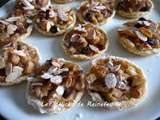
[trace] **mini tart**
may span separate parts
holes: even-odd
[[[37,49],[23,42],[14,42],[16,43],[11,43],[6,46],[2,48],[2,51],[0,57],[0,86],[4,86],[17,84],[25,80],[27,80],[27,77],[33,72],[34,72],[35,67],[38,65],[39,59],[39,54]]]
[[[22,16],[33,17],[35,14],[37,9],[44,7],[47,7],[45,6],[49,5],[49,0],[16,0],[16,3],[14,11],[12,12],[11,13],[12,16]]]
[[[59,6],[60,7],[49,7],[45,9],[40,9],[34,19],[35,25],[36,30],[44,35],[49,36],[54,36],[61,35],[68,31],[69,30],[75,25],[76,21],[76,17],[75,13],[72,9],[68,8],[64,8],[63,6],[63,8]]]
[[[125,26],[118,30],[119,39],[118,39],[119,41],[125,49],[129,50],[128,51],[137,55],[144,56],[151,55],[160,52],[160,34],[158,24],[150,20],[148,20],[144,18],[140,18],[140,19],[132,21],[130,21],[124,24],[124,25]]]
[[[93,58],[105,52],[108,48],[109,41],[108,38],[107,34],[101,29],[98,27],[91,24],[79,24],[79,25],[71,30],[65,34],[62,44],[62,46],[66,54],[67,54],[72,58],[79,60],[85,60]]]
[[[93,61],[90,70],[86,76],[86,79],[85,79],[88,83],[88,88],[87,88],[92,99],[94,103],[108,103],[103,107],[107,107],[109,110],[118,109],[123,109],[131,107],[136,105],[142,101],[144,99],[146,92],[147,85],[145,76],[142,70],[137,66],[131,62],[126,59],[117,57],[109,56],[111,57],[104,57]]]
[[[31,34],[32,30],[32,22],[31,20],[24,17],[10,17],[6,19],[0,19],[0,46],[2,46],[11,42],[19,40],[23,40],[24,39]]]
[[[78,102],[81,98],[83,94],[84,84],[83,79],[83,74],[81,69],[80,66],[69,61],[67,61],[63,59],[53,59],[49,60],[43,65],[39,68],[38,67],[35,76],[29,81],[27,95],[28,104],[32,105],[35,109],[39,110],[42,113],[57,113],[62,112],[67,110],[73,106],[78,103]]]
[[[74,0],[52,0],[55,2],[60,4],[69,3],[73,1]]]
[[[106,0],[108,1],[102,0],[87,0],[83,2],[82,3],[80,7],[77,11],[77,17],[79,22],[82,23],[86,23],[90,22],[89,23],[101,25],[107,22],[114,17],[115,13],[114,6],[115,3],[114,0]]]
[[[117,13],[121,16],[123,17],[132,19],[141,17],[146,15],[150,13],[150,11],[154,8],[154,4],[153,4],[152,0],[120,0],[117,6]]]

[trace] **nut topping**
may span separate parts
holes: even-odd
[[[70,105],[74,104],[73,101],[77,98],[78,93],[81,93],[84,88],[84,84],[82,80],[83,76],[81,70],[79,66],[63,59],[53,59],[49,60],[43,65],[36,69],[36,73],[34,77],[30,82],[29,80],[29,90],[28,95],[37,100],[41,102],[43,104],[39,107],[44,108],[48,110],[52,110],[55,108],[57,111],[57,105],[62,104],[62,106]],[[35,103],[33,104],[40,105],[36,103]],[[78,97],[82,97],[80,96],[79,96]]]
[[[130,47],[136,48],[137,49],[142,52],[143,50],[144,52],[148,50],[152,51],[150,50],[154,49],[158,49],[160,46],[160,42],[159,44],[160,37],[157,37],[159,36],[157,30],[157,24],[154,22],[150,20],[148,20],[144,18],[138,18],[140,19],[136,20],[130,22],[130,21],[124,24],[125,26],[119,31],[118,32],[121,39],[123,39],[125,38],[129,48],[127,49],[131,49]],[[130,42],[134,44],[135,45],[131,45],[129,44]],[[156,36],[154,36],[155,34]]]
[[[117,83],[117,79],[115,75],[116,74],[110,73],[106,75],[105,80],[105,85],[109,88],[115,88]]]
[[[83,25],[79,25],[70,31],[65,35],[63,43],[63,47],[65,51],[66,52],[71,56],[77,57],[78,59],[80,58],[79,55],[83,55],[87,57],[89,58],[85,58],[83,59],[88,59],[90,58],[88,57],[93,57],[105,51],[103,50],[106,50],[106,45],[108,41],[108,40],[105,33],[99,28],[91,24],[81,24]]]
[[[87,88],[91,97],[92,97],[92,100],[96,102],[105,102],[103,101],[110,103],[128,101],[133,98],[140,99],[142,98],[144,93],[145,87],[145,78],[141,70],[136,66],[135,66],[128,61],[122,58],[114,57],[110,56],[112,57],[105,58],[105,57],[95,60],[91,67],[90,71],[86,74]],[[119,68],[115,70],[117,71],[112,70],[115,66],[121,66],[115,68]],[[106,71],[106,72],[103,71],[107,70]]]
[[[60,76],[54,76],[50,78],[50,81],[55,84],[60,84],[62,81],[62,77]]]
[[[91,1],[84,1],[81,5],[77,12],[78,16],[77,14],[78,20],[82,23],[89,23],[87,22],[94,24],[101,24],[106,21],[107,21],[107,19],[113,16],[114,12],[114,1],[103,1],[93,0]]]
[[[61,96],[64,94],[64,87],[62,86],[58,86],[56,89],[57,94]]]
[[[11,81],[15,80],[22,75],[23,68],[22,68],[18,66],[14,66],[12,72],[8,74],[7,78],[6,76],[6,81]]]

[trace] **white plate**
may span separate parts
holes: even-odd
[[[127,58],[133,61],[142,67],[147,75],[148,79],[147,78],[148,84],[148,94],[144,102],[136,107],[127,110],[119,111],[108,111],[100,109],[94,108],[90,108],[86,106],[82,107],[76,107],[66,112],[55,115],[42,115],[32,109],[32,107],[28,105],[26,101],[25,96],[26,83],[19,85],[11,87],[0,87],[0,113],[7,118],[13,120],[74,120],[77,118],[80,120],[90,119],[95,120],[118,120],[116,119],[123,120],[150,120],[160,116],[160,93],[159,95],[160,89],[160,55],[156,55],[147,57],[140,57],[133,55],[129,53],[121,47],[117,41],[117,29],[124,23],[126,19],[123,19],[117,16],[111,21],[111,22],[101,27],[108,32],[110,41],[109,50],[104,55],[111,55],[123,57]],[[38,47],[41,54],[41,63],[48,59],[52,57],[61,57],[70,60],[69,57],[65,56],[62,49],[61,50],[60,44],[62,37],[51,38],[49,37],[45,37],[35,32],[34,32],[31,37],[27,38],[26,42]],[[156,21],[160,20],[160,0],[155,0],[155,10],[151,12],[148,18],[150,18]],[[0,9],[0,16],[5,15],[6,10],[11,9],[14,1],[10,1],[7,5]],[[76,62],[82,65],[82,67],[87,68],[89,61],[85,62]],[[75,7],[79,4],[75,3],[73,5]],[[79,114],[80,112],[80,117],[77,117]]]

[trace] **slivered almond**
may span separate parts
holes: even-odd
[[[50,81],[55,84],[60,84],[62,81],[62,77],[60,76],[54,76],[50,78]]]

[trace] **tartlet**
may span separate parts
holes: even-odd
[[[49,0],[16,0],[16,4],[13,12],[11,12],[11,15],[14,16],[23,16],[32,17],[36,14],[36,10],[40,8],[42,8],[48,6],[50,4]]]
[[[139,67],[127,59],[111,56],[107,57],[103,57],[93,61],[90,69],[88,73],[87,74],[85,79],[88,83],[87,87],[89,95],[90,95],[93,102],[97,103],[101,103],[105,106],[102,107],[105,107],[110,110],[123,109],[131,107],[136,105],[141,102],[144,98],[146,94],[147,84],[147,82],[144,74],[140,67]]]
[[[149,14],[154,7],[154,5],[152,1],[153,0],[121,0],[118,2],[117,9],[117,14],[118,14],[123,17],[133,19],[133,18],[137,18],[142,17]]]
[[[9,43],[10,42],[16,41],[18,40],[22,40],[24,39],[31,34],[32,30],[32,22],[31,20],[24,17],[10,17],[6,19],[0,19],[0,46],[2,46]]]
[[[45,64],[38,68],[37,69],[35,76],[28,82],[28,89],[26,97],[27,95],[28,104],[32,105],[35,109],[39,110],[40,113],[53,113],[53,114],[65,111],[74,106],[81,98],[83,94],[84,86],[83,77],[83,72],[79,65],[76,64],[66,60],[58,58],[48,60]]]
[[[68,31],[69,30],[75,25],[76,21],[76,17],[75,13],[72,9],[64,7],[56,6],[58,7],[51,7],[51,6],[45,9],[40,9],[37,14],[34,18],[35,26],[36,30],[42,34],[48,36],[54,36],[61,35]]]
[[[109,42],[107,34],[101,29],[98,27],[91,24],[79,24],[79,25],[73,28],[73,29],[66,33],[62,42],[62,46],[64,50],[64,52],[70,56],[71,58],[79,60],[87,60],[95,57],[98,56],[103,53],[108,49]]]
[[[69,3],[73,1],[74,0],[51,0],[53,1],[60,4]]]
[[[36,67],[39,63],[39,54],[37,49],[32,46],[29,45],[23,42],[13,42],[15,43],[10,43],[2,48],[1,47],[0,62],[0,86],[4,86],[17,84],[25,80],[27,80],[27,77],[30,76]]]
[[[107,22],[113,18],[115,14],[115,1],[113,0],[106,0],[108,1],[102,0],[87,0],[83,2],[82,3],[80,7],[77,11],[77,18],[80,23],[88,23],[88,22],[93,24],[100,25],[101,25]]]
[[[129,21],[123,25],[125,26],[121,28],[118,31],[119,39],[118,39],[119,41],[125,49],[129,50],[128,51],[137,55],[144,56],[151,55],[160,52],[160,40],[159,25],[151,20],[148,20],[144,18],[140,18],[137,20]]]

